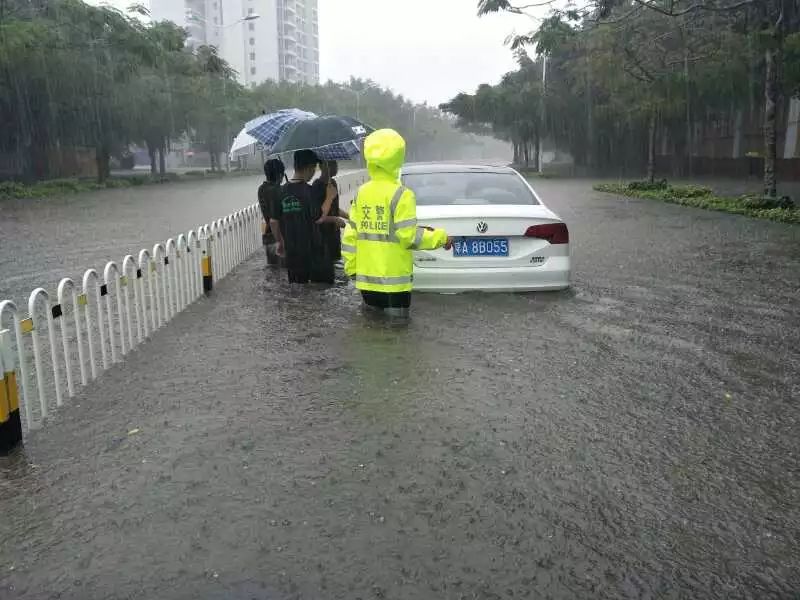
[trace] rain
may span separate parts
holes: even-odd
[[[800,3],[796,0],[583,0],[527,3],[504,0],[411,0],[391,6],[366,0],[157,0],[142,4],[49,0],[0,0],[0,302],[0,598],[306,599],[693,598],[793,598],[800,589],[800,410]],[[295,151],[314,151],[313,178],[323,193],[308,230],[341,232],[341,260],[325,251],[333,282],[295,283],[279,263],[295,250],[261,196],[268,159],[281,158],[287,169],[276,190],[304,184],[293,164]],[[390,128],[405,140],[404,166],[396,182],[368,145]],[[370,305],[364,282],[390,287],[407,280],[413,290],[401,313]],[[408,272],[365,272],[389,244],[399,244],[408,226]],[[369,210],[379,185],[392,187],[381,210]],[[414,196],[414,219],[390,214],[407,207]]]

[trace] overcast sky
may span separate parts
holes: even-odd
[[[320,56],[322,79],[346,80],[352,75],[372,79],[416,101],[436,104],[446,101],[459,92],[472,92],[480,83],[497,81],[506,72],[516,68],[512,55],[504,40],[513,31],[526,32],[536,25],[526,17],[513,15],[493,15],[481,18],[476,17],[477,0],[319,0],[321,45]]]
[[[535,23],[525,16],[503,14],[477,18],[476,13],[477,0],[317,0],[320,13],[321,78],[345,82],[351,75],[371,79],[417,102],[425,101],[435,105],[448,100],[459,92],[472,92],[482,82],[497,82],[503,74],[515,68],[512,54],[503,41],[512,32],[527,32],[535,27]],[[105,0],[121,8],[129,6],[134,0]],[[96,5],[101,0],[88,0]]]

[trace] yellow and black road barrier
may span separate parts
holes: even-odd
[[[202,267],[203,289],[205,293],[210,293],[213,288],[213,277],[212,256],[211,254],[213,237],[209,236],[205,240],[205,246],[203,250],[202,263]]]
[[[3,377],[0,383],[0,455],[7,455],[22,442],[22,429],[20,416],[18,391],[14,359],[10,344],[10,333],[6,330],[0,332],[0,371]]]

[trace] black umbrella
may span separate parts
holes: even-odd
[[[284,133],[271,149],[272,155],[304,149],[314,150],[333,145],[360,139],[373,132],[373,128],[352,117],[332,115],[308,119],[297,122]]]

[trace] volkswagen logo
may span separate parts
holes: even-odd
[[[478,223],[476,228],[478,232],[482,234],[487,232],[488,230],[488,225],[486,222],[482,221]]]

